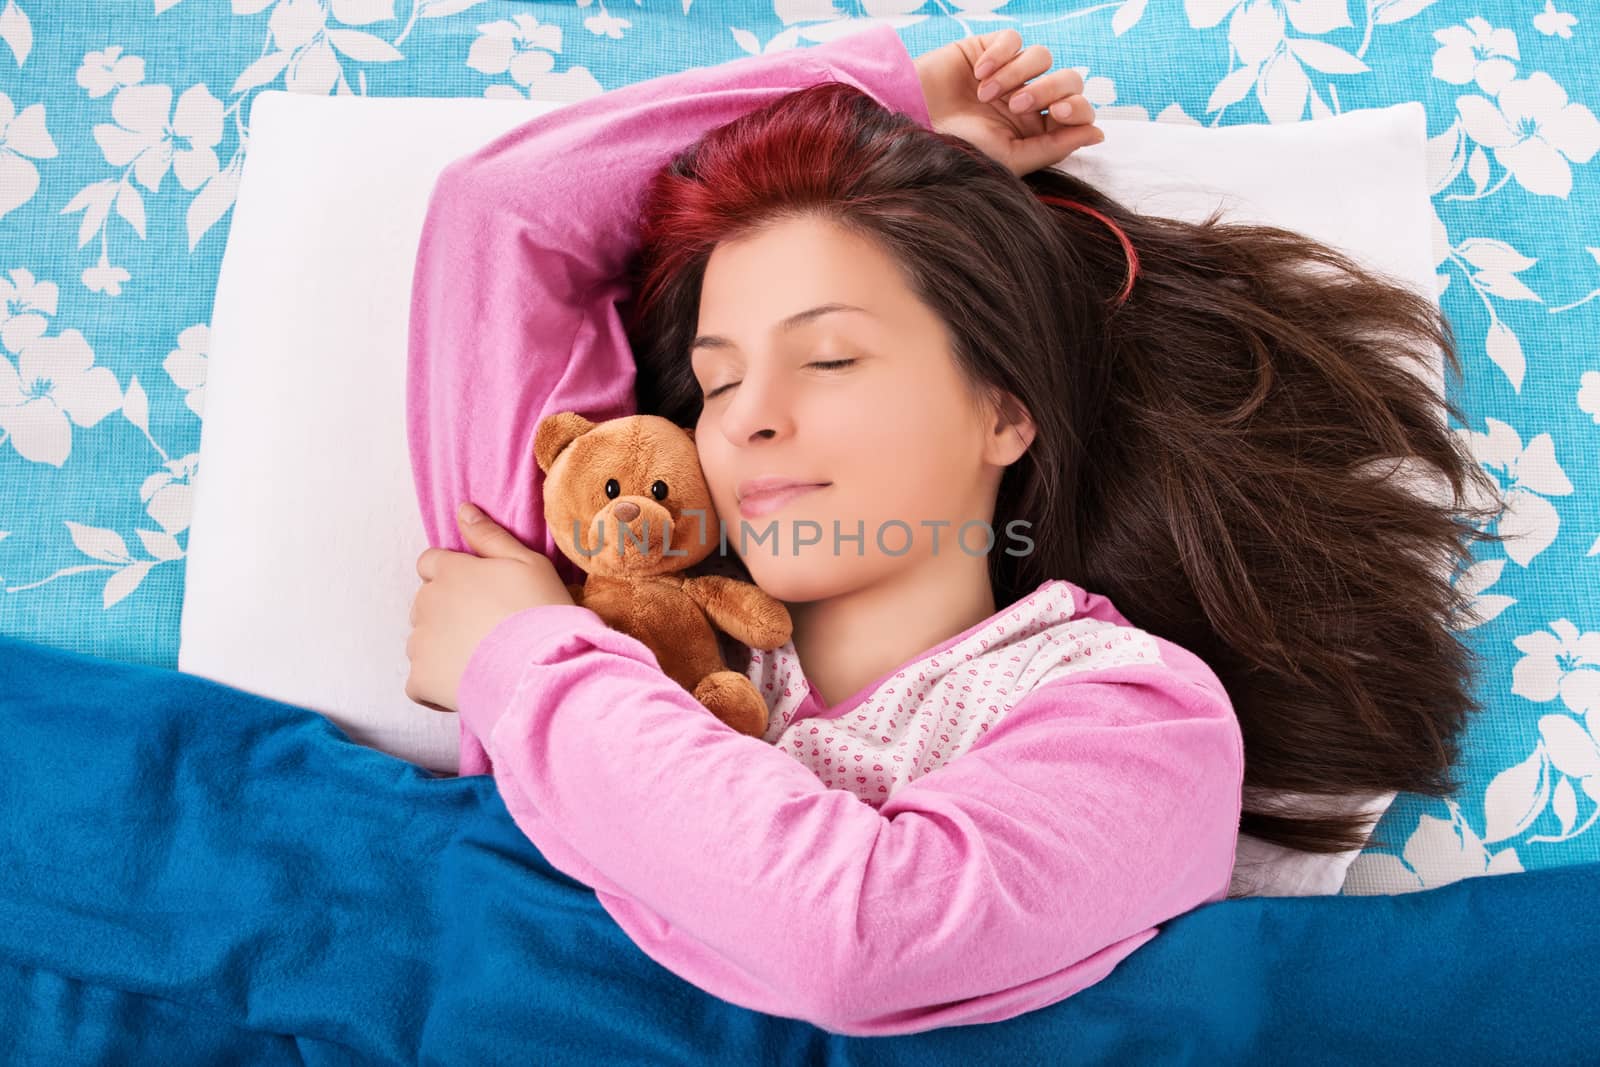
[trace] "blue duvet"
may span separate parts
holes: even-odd
[[[727,1004],[678,979],[635,948],[585,887],[552,868],[512,822],[489,777],[447,778],[355,743],[321,714],[175,672],[82,656],[0,636],[0,1063],[671,1064],[1280,1063],[1474,1064],[1517,1060],[1537,1049],[1541,1063],[1595,1062],[1600,968],[1600,863],[1480,878],[1408,896],[1251,899],[1211,903],[1176,919],[1100,983],[1054,1006],[1003,1022],[883,1038],[849,1038]]]

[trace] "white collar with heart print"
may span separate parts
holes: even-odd
[[[909,662],[833,708],[824,708],[805,679],[792,641],[773,651],[751,650],[748,674],[768,703],[770,715],[764,739],[810,767],[828,787],[847,789],[875,808],[906,783],[944,765],[969,748],[1030,691],[1061,676],[1134,662],[1162,662],[1156,638],[1134,627],[1078,615],[1073,583],[1050,579],[1033,592],[952,641]]]

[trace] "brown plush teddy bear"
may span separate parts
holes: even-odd
[[[572,411],[544,417],[537,427],[534,446],[538,466],[545,475],[543,494],[546,522],[562,552],[587,574],[583,585],[568,587],[576,603],[595,612],[610,626],[650,646],[662,670],[729,726],[744,735],[763,736],[768,722],[768,705],[747,675],[727,668],[714,626],[753,649],[773,650],[791,638],[792,622],[785,606],[749,582],[718,575],[687,577],[680,573],[707,558],[720,543],[718,519],[697,456],[692,432],[656,415],[633,415],[595,423]]]

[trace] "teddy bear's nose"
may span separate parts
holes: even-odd
[[[639,506],[631,501],[624,500],[617,503],[613,508],[613,513],[618,520],[625,523],[630,522],[638,516],[640,512]]]

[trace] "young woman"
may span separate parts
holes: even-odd
[[[1008,34],[911,58],[890,29],[641,83],[541,116],[448,169],[438,182],[418,255],[411,372],[411,443],[427,533],[407,692],[461,712],[463,776],[445,779],[349,740],[321,714],[170,672],[0,641],[0,1043],[16,1062],[703,1062],[712,1048],[739,1058],[858,1058],[795,1019],[849,1034],[904,1034],[1058,1008],[975,1039],[1004,1059],[1034,1056],[1044,1039],[1071,1046],[1142,1008],[1131,1042],[1144,1049],[1177,996],[1203,1024],[1213,988],[1175,982],[1074,1014],[1070,994],[1102,978],[1174,916],[1224,895],[1245,786],[1415,789],[1433,783],[1467,702],[1440,564],[1458,548],[1450,515],[1365,470],[1392,455],[1419,455],[1461,485],[1473,468],[1450,445],[1436,401],[1398,365],[1436,323],[1431,306],[1350,272],[1302,274],[1327,254],[1286,234],[1141,219],[1086,186],[1039,167],[1092,140],[1076,84]],[[795,600],[795,642],[750,668],[774,684],[772,737],[736,735],[664,680],[644,649],[567,602],[542,517],[530,441],[543,413],[575,409],[597,419],[634,411],[636,385],[646,406],[693,424],[717,501],[740,515],[741,482],[768,474],[829,484],[752,521],[903,520],[920,539],[781,558],[745,557],[750,577]],[[1292,1043],[1294,1011],[1325,1016],[1389,959],[1337,950],[1355,921],[1370,943],[1402,945],[1388,978],[1403,985],[1418,958],[1417,901],[1352,898],[1335,909],[1240,913],[1224,946],[1268,919],[1304,922],[1316,967],[1270,944],[1244,973],[1251,1026]],[[1029,79],[1069,130],[976,96],[982,78]],[[1271,821],[1243,799],[1243,827],[1315,848],[1317,824]],[[961,1059],[962,1034],[896,1041],[908,1063]],[[1532,915],[1511,879],[1475,879],[1460,894]],[[999,538],[989,556],[956,554],[957,523],[988,517]],[[457,527],[456,506],[472,498],[499,520]],[[774,326],[828,301],[866,308]],[[1558,1004],[1533,977],[1510,986]]]
[[[1448,630],[1455,593],[1438,563],[1464,555],[1456,513],[1368,469],[1392,456],[1417,457],[1441,470],[1460,498],[1478,470],[1447,430],[1439,401],[1406,365],[1450,343],[1435,306],[1294,233],[1139,217],[1079,180],[1040,167],[1093,140],[1033,111],[1074,86],[1056,74],[1001,101],[978,91],[993,61],[1005,92],[1049,66],[1012,31],[914,59],[883,26],[826,45],[645,82],[554,113],[447,167],[436,188],[418,257],[412,343],[412,456],[432,548],[420,556],[408,695],[462,715],[462,774],[491,773],[517,823],[553,864],[589,886],[638,946],[664,966],[727,1001],[853,1034],[886,1034],[1007,1018],[1066,997],[1101,978],[1174,916],[1227,895],[1240,828],[1309,851],[1360,846],[1354,821],[1244,810],[1242,787],[1322,793],[1439,788],[1467,700],[1464,651]],[[544,414],[573,409],[598,422],[637,407],[694,427],[702,468],[745,575],[791,608],[793,642],[747,664],[773,715],[762,739],[732,732],[661,672],[648,649],[572,603],[564,583],[577,578],[544,527],[531,433]],[[778,549],[747,550],[740,524],[776,527]],[[499,518],[455,525],[455,505],[469,499]]]

